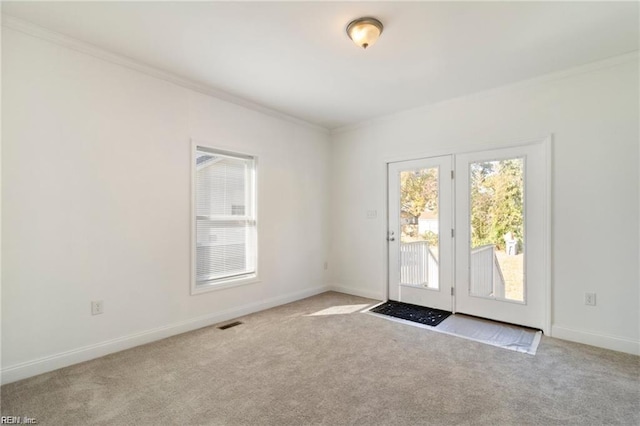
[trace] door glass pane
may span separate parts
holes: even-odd
[[[514,158],[512,159],[470,163],[470,217],[471,239],[470,268],[470,294],[476,296],[515,301],[524,302],[525,287],[524,272],[524,216],[523,212],[524,202],[524,158]]]
[[[438,180],[439,170],[437,166],[432,168],[404,171],[400,173],[400,270],[400,277],[401,283],[420,286],[435,289],[439,289],[439,226],[438,205],[439,201]]]

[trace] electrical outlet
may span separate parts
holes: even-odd
[[[585,305],[594,306],[596,305],[596,294],[594,293],[586,292],[585,295]]]
[[[102,300],[98,301],[92,301],[91,304],[91,311],[92,315],[98,315],[103,313],[104,311],[104,304]]]

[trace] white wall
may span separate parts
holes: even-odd
[[[324,263],[327,255],[329,135],[325,132],[231,104],[55,44],[4,27],[2,43],[2,142],[2,229],[2,378],[7,382],[148,341],[324,291]],[[259,283],[194,296],[190,296],[190,184],[191,138],[219,147],[259,156]],[[105,314],[90,316],[90,300],[104,300]]]
[[[385,161],[485,147],[554,134],[553,197],[553,335],[638,354],[639,327],[638,226],[639,207],[637,57],[614,60],[580,73],[455,100],[391,116],[333,135],[333,144],[322,131],[253,111],[4,27],[2,43],[2,379],[7,382],[326,290],[323,266],[331,236],[328,282],[343,291],[382,298],[385,291]],[[220,147],[259,156],[260,283],[193,296],[189,296],[190,198],[190,138]],[[105,300],[105,314],[90,316],[90,300]],[[598,306],[588,308],[582,303],[585,290],[598,293]],[[378,210],[377,219],[366,219],[366,210]]]
[[[333,142],[330,262],[331,268],[330,283],[344,291],[381,298],[386,295],[385,258],[385,162],[510,144],[553,134],[552,199],[552,336],[640,354],[639,281],[638,269],[639,177],[639,155],[638,56],[630,55],[525,83],[390,116],[335,133]],[[588,291],[597,293],[597,307],[584,306],[584,294]],[[366,210],[378,210],[378,219],[367,219]]]

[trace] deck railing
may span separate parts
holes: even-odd
[[[418,285],[430,288],[438,288],[439,266],[438,260],[426,241],[418,241],[414,242],[400,243],[401,274],[400,276],[402,284]]]

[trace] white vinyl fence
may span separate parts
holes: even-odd
[[[471,249],[470,268],[470,293],[475,296],[504,298],[505,292],[505,281],[500,268],[495,252],[494,244],[491,244]]]

